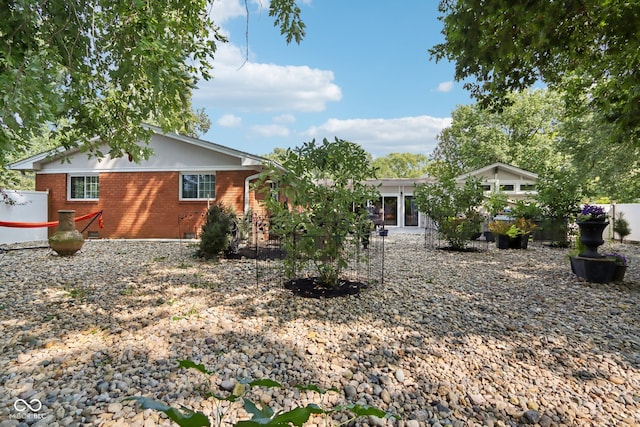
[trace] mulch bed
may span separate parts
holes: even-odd
[[[337,286],[331,287],[320,281],[319,277],[310,277],[308,278],[299,278],[288,281],[284,285],[286,289],[291,290],[295,295],[310,298],[326,298],[339,297],[359,294],[360,289],[366,288],[367,284],[360,282],[345,280],[339,280]]]

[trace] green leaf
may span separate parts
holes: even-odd
[[[312,391],[316,392],[320,394],[325,394],[328,392],[339,392],[338,388],[333,387],[327,390],[322,389],[314,385],[306,385],[296,384],[294,387],[300,390],[305,391]]]
[[[142,409],[153,409],[165,413],[168,417],[170,419],[182,427],[210,427],[211,425],[209,420],[206,415],[200,412],[195,412],[185,407],[181,407],[182,410],[169,406],[156,400],[140,396],[134,396],[123,399],[126,400],[133,400],[140,404]]]
[[[235,427],[261,427],[265,426],[274,427],[290,427],[292,424],[299,427],[304,425],[308,421],[312,414],[322,414],[326,412],[318,406],[314,404],[310,404],[305,407],[301,407],[295,408],[290,411],[273,416],[263,416],[265,415],[264,411],[261,411],[251,403],[249,406],[253,405],[252,411],[257,413],[249,420],[244,420],[236,423]]]
[[[397,416],[389,414],[381,409],[373,407],[367,405],[351,404],[347,404],[344,408],[350,411],[355,415],[359,417],[364,416],[375,416],[379,418],[384,418],[390,416],[394,416],[392,417],[398,418]]]
[[[244,397],[244,408],[248,413],[253,415],[251,420],[259,420],[270,419],[274,414],[273,410],[268,406],[266,406],[261,409],[255,404],[250,400]]]
[[[269,379],[260,379],[256,380],[239,380],[241,383],[249,385],[250,387],[254,387],[258,386],[270,388],[283,388],[282,384],[276,381]]]
[[[229,394],[231,395],[225,397],[225,396],[220,395],[210,392],[209,392],[205,394],[209,397],[213,397],[217,400],[223,401],[236,402],[239,398],[239,396],[233,394]]]
[[[197,364],[194,362],[190,360],[178,360],[180,369],[181,368],[192,368],[197,370],[205,374],[210,375],[214,373],[212,372],[207,370],[203,364]]]
[[[295,408],[290,411],[278,415],[273,418],[273,422],[278,424],[287,423],[291,423],[297,426],[301,426],[307,422],[312,414],[321,414],[326,412],[318,406],[314,404],[310,404],[305,407],[299,407]]]

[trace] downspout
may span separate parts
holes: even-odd
[[[250,181],[257,179],[260,175],[260,173],[259,173],[252,175],[245,178],[244,191],[244,211],[243,213],[245,214],[249,212],[249,185]]]

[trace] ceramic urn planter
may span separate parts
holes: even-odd
[[[59,256],[69,256],[74,254],[83,246],[84,240],[84,236],[75,228],[75,210],[58,210],[58,221],[59,219],[58,229],[49,239],[49,245]]]

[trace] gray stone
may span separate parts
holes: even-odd
[[[351,385],[347,385],[344,387],[344,391],[347,398],[352,399],[356,397],[357,397],[357,390],[355,386]]]
[[[522,421],[527,424],[537,424],[539,421],[541,417],[538,411],[533,410],[529,410],[524,412],[522,416]]]
[[[235,385],[235,380],[231,379],[226,379],[228,380],[223,380],[220,385],[221,389],[228,391],[232,391]]]

